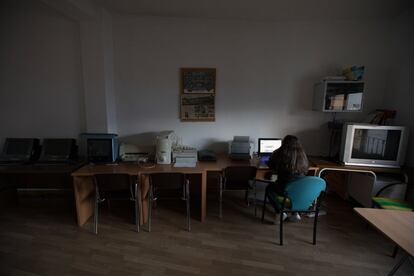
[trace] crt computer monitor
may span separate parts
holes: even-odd
[[[34,158],[36,154],[35,154],[39,146],[39,140],[32,138],[6,138],[3,149],[0,159],[4,161],[28,161]]]
[[[82,138],[86,143],[86,153],[88,161],[94,163],[112,163],[117,161],[118,157],[118,153],[119,149],[117,135],[115,134],[86,133],[82,134]]]
[[[75,158],[76,154],[76,139],[44,139],[43,142],[42,150],[41,154],[40,161],[67,161]]]
[[[381,167],[401,167],[404,163],[408,138],[408,128],[401,126],[392,126],[354,123],[346,123],[343,128],[340,156],[340,160],[346,165],[370,166]]]
[[[282,139],[278,138],[259,138],[258,141],[258,154],[262,156],[265,155],[270,155],[277,149],[282,145]]]

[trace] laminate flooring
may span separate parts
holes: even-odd
[[[222,219],[217,218],[218,206],[216,201],[208,201],[208,215],[205,224],[192,218],[192,232],[185,231],[184,206],[159,204],[153,212],[152,233],[143,230],[139,233],[134,232],[134,226],[131,221],[130,210],[124,203],[113,203],[110,211],[103,205],[101,210],[98,235],[91,234],[92,224],[88,223],[85,228],[80,228],[76,225],[74,208],[72,199],[62,199],[46,198],[41,200],[21,199],[18,205],[4,208],[0,211],[0,275],[337,275],[386,275],[401,255],[394,259],[390,256],[394,245],[354,213],[350,204],[333,195],[327,197],[325,207],[328,214],[319,218],[317,245],[312,245],[312,220],[303,216],[301,222],[286,222],[285,227],[284,246],[278,245],[278,226],[272,223],[274,216],[268,211],[266,223],[262,224],[259,218],[262,209],[258,208],[258,216],[254,217],[253,206],[247,207],[243,204],[243,194],[233,193],[226,193]],[[396,275],[414,275],[414,271],[407,262]]]

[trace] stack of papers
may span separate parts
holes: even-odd
[[[194,162],[176,162],[175,164],[174,162],[174,167],[196,167],[196,163]]]

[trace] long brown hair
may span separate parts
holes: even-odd
[[[279,168],[290,173],[290,174],[295,175],[307,174],[309,165],[308,160],[306,154],[301,145],[297,137],[292,135],[288,135],[283,138],[282,144],[278,151],[280,155],[280,161]]]

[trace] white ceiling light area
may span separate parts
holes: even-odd
[[[380,19],[393,18],[404,12],[406,9],[413,8],[414,1],[410,0],[172,0],[95,0],[95,2],[117,12],[145,16],[181,17],[190,18],[231,19],[253,20],[266,21],[291,20],[302,20],[325,19],[331,20],[338,19]]]

